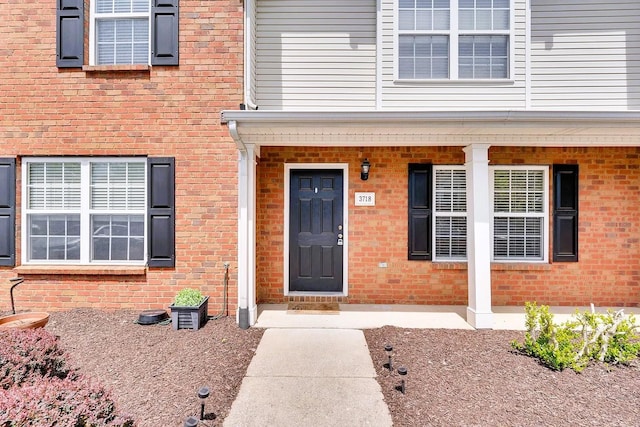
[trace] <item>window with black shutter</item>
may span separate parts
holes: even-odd
[[[431,234],[432,226],[432,164],[409,164],[408,180],[408,229],[409,233],[408,238],[408,260],[432,260],[432,252]]]
[[[57,22],[56,59],[57,67],[66,68],[82,67],[84,62],[84,0],[57,0]]]
[[[91,39],[96,41],[89,47],[89,65],[119,65],[126,64],[179,65],[179,0],[154,0],[150,3],[146,0],[90,0],[96,3],[88,15]],[[84,0],[57,0],[57,36],[56,40],[57,66],[61,68],[80,68],[84,65],[85,32]]]
[[[553,205],[553,262],[578,262],[578,198],[579,188],[578,184],[579,170],[578,165],[553,165],[554,200]]]
[[[16,162],[14,158],[0,158],[0,266],[15,266],[15,215],[16,211],[15,207],[16,199]]]
[[[148,205],[147,209],[148,221],[148,266],[153,267],[175,267],[175,158],[148,158]]]

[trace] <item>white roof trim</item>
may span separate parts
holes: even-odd
[[[392,146],[467,145],[473,143],[487,143],[493,145],[543,146],[640,146],[640,112],[520,111],[443,111],[426,112],[378,111],[373,112],[351,111],[322,112],[225,110],[221,114],[221,123],[234,122],[243,141],[260,145],[315,146]]]

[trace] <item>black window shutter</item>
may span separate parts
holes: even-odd
[[[0,158],[0,266],[15,266],[15,235],[16,193],[15,189],[16,183],[16,162],[14,158]]]
[[[179,0],[153,0],[152,15],[152,46],[151,65],[179,65],[179,49],[178,45],[179,35]]]
[[[409,232],[408,241],[408,260],[432,260],[431,226],[432,216],[432,168],[431,164],[409,164],[408,201],[408,228]]]
[[[83,66],[84,58],[84,0],[57,0],[57,23],[56,28],[57,32],[56,45],[56,66],[62,68],[75,68]]]
[[[579,172],[578,165],[553,165],[554,202],[553,223],[554,230],[553,235],[553,262],[578,262],[578,194],[579,190],[578,181]]]
[[[148,168],[148,210],[147,214],[148,226],[148,267],[175,267],[175,158],[148,158],[147,162]]]

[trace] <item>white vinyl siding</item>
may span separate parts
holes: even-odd
[[[23,161],[23,177],[25,198],[23,207],[25,230],[23,244],[26,249],[23,263],[74,264],[83,265],[92,263],[143,264],[145,260],[146,178],[146,161],[138,159],[74,158],[28,158]]]
[[[568,2],[531,2],[531,31],[532,35],[531,52],[531,104],[534,109],[577,110],[640,110],[640,0],[624,0],[604,1],[584,0]]]
[[[492,79],[487,78],[479,79],[470,78],[440,79],[413,81],[405,79],[398,79],[397,66],[398,33],[395,24],[398,20],[397,0],[381,0],[380,22],[382,26],[381,31],[380,81],[381,90],[379,103],[384,110],[448,111],[457,110],[497,110],[524,109],[526,105],[525,53],[526,49],[526,0],[511,0],[509,21],[511,30],[508,45],[508,78]],[[471,33],[479,35],[483,32],[473,29]],[[450,48],[458,53],[458,45]],[[492,33],[492,37],[501,35]]]
[[[319,2],[296,0],[257,0],[256,11],[257,20],[256,31],[256,103],[260,110],[275,110],[288,109],[321,111],[338,109],[369,110],[376,108],[376,2],[368,0],[334,0]]]

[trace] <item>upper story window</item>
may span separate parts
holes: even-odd
[[[94,42],[92,46],[93,61],[96,65],[119,64],[148,64],[150,51],[149,47],[150,33],[150,0],[97,0],[91,2],[91,10],[92,14],[91,27]]]
[[[510,0],[398,0],[398,79],[505,79],[509,77],[511,26],[511,16]]]

